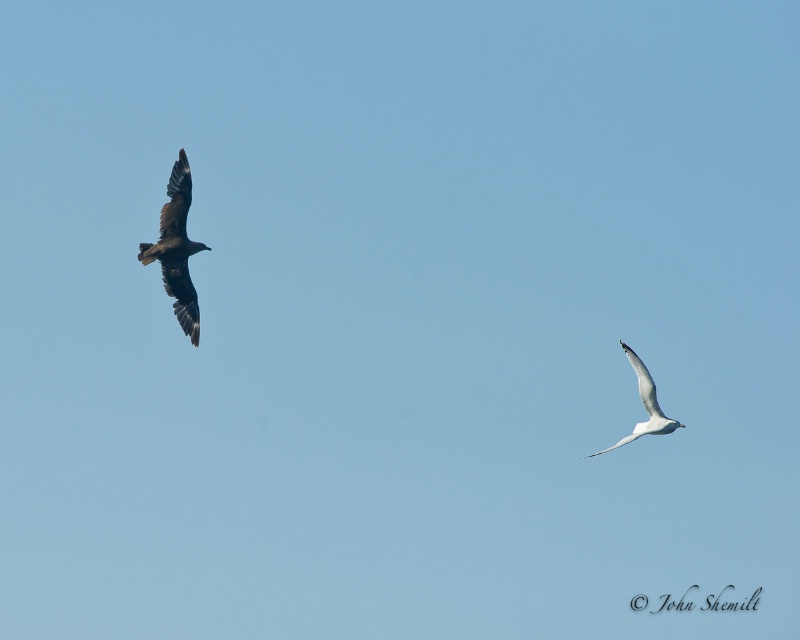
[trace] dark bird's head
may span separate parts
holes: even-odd
[[[210,250],[212,249],[203,243],[199,242],[191,242],[189,249],[189,255],[193,255],[202,251],[206,250]]]
[[[679,428],[686,428],[686,425],[682,423],[678,423],[677,426]]]

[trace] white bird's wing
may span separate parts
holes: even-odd
[[[597,456],[613,450],[629,443],[646,434],[641,433],[639,434],[632,434],[624,438],[617,443],[613,446],[606,449],[590,455],[583,457],[585,458]]]
[[[626,354],[638,378],[638,385],[640,397],[649,415],[652,416],[666,417],[659,406],[656,394],[656,386],[653,379],[644,363],[632,349],[620,339],[620,343]]]

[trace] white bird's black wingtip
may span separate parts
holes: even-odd
[[[630,353],[639,358],[638,354],[628,345],[622,340],[620,339],[619,341],[621,346],[626,353]]]

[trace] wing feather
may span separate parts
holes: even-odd
[[[650,416],[658,416],[664,418],[665,416],[658,403],[655,383],[647,368],[643,362],[631,348],[620,339],[620,343],[626,354],[637,376],[639,393],[641,400]]]
[[[603,454],[625,445],[637,439],[646,434],[633,434],[628,436],[627,436],[621,440],[613,446],[606,449],[590,455],[584,457],[586,458],[591,457]]]
[[[168,240],[175,237],[186,238],[186,225],[188,214],[192,199],[192,180],[190,166],[185,152],[182,148],[179,153],[179,158],[174,164],[167,188],[167,194],[172,199],[162,207],[160,222],[160,232],[162,240]]]
[[[200,323],[200,318],[197,292],[191,280],[188,265],[188,258],[180,262],[162,264],[162,276],[165,289],[168,295],[177,299],[173,306],[175,314],[185,334],[190,337],[191,342],[195,347],[199,347]]]

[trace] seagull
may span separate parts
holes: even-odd
[[[636,424],[632,434],[624,438],[611,447],[585,457],[592,457],[606,453],[629,443],[645,435],[664,435],[669,434],[680,428],[685,428],[685,425],[665,416],[658,403],[656,395],[656,386],[648,370],[643,362],[633,350],[627,344],[620,340],[621,345],[627,356],[638,378],[639,395],[650,417],[650,421]]]
[[[187,218],[192,199],[192,180],[190,166],[184,149],[180,149],[179,158],[174,164],[167,188],[167,193],[171,200],[163,206],[160,219],[160,238],[157,244],[140,243],[138,259],[145,266],[157,260],[161,261],[163,282],[167,294],[177,299],[173,306],[175,314],[185,334],[190,337],[191,342],[195,347],[199,347],[200,322],[198,296],[190,277],[188,266],[188,258],[198,252],[211,249],[203,243],[195,242],[188,239],[186,229]]]

